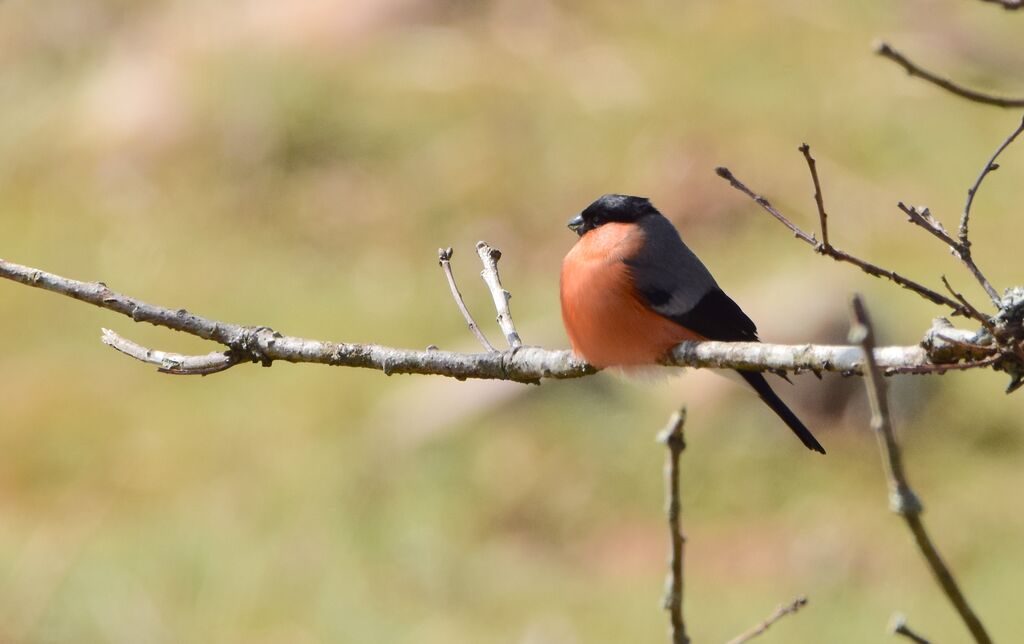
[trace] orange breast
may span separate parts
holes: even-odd
[[[685,340],[698,340],[702,337],[652,311],[643,304],[635,290],[624,259],[633,256],[644,241],[642,230],[631,224],[609,223],[585,233],[563,260],[561,279],[561,304],[563,321],[574,353],[596,367],[631,366],[654,364],[673,346]]]

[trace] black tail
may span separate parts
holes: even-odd
[[[775,393],[761,373],[748,371],[737,372],[750,384],[760,397],[791,429],[807,448],[825,455],[825,450],[806,427]]]

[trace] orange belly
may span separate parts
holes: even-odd
[[[648,309],[637,296],[623,258],[631,255],[643,240],[636,228],[612,229],[617,224],[606,224],[581,238],[563,261],[561,279],[561,305],[564,325],[574,353],[597,368],[624,367],[655,364],[675,345],[686,340],[700,340],[704,338]]]

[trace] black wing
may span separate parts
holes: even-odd
[[[709,339],[728,341],[757,341],[756,326],[737,304],[722,291],[701,261],[682,241],[673,225],[661,215],[646,216],[640,224],[645,234],[645,243],[637,256],[626,261],[638,293],[655,312]]]
[[[734,341],[757,341],[757,330],[755,325],[739,306],[720,289],[716,288],[699,300],[696,306],[688,311],[661,313],[681,325],[711,340]]]

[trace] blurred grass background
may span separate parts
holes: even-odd
[[[8,0],[0,5],[0,256],[167,305],[310,337],[475,350],[436,266],[436,248],[449,245],[467,302],[482,322],[492,317],[472,248],[482,238],[504,250],[503,277],[525,342],[564,348],[556,295],[559,261],[574,239],[563,222],[602,192],[651,196],[771,341],[842,341],[849,293],[863,291],[888,343],[916,343],[938,310],[902,291],[816,257],[713,174],[723,164],[808,228],[816,225],[810,183],[796,145],[807,140],[820,163],[834,243],[936,285],[942,272],[981,305],[986,299],[943,248],[904,222],[894,202],[926,203],[948,225],[955,224],[968,184],[1020,115],[955,100],[870,54],[872,41],[883,36],[920,63],[984,90],[1024,93],[1023,18],[977,2],[620,2],[357,0],[199,2],[195,0]],[[38,291],[3,282],[0,292],[0,642],[647,642],[663,640],[666,620],[659,609],[665,556],[660,448],[652,438],[678,404],[690,405],[689,449],[684,458],[684,521],[688,536],[686,608],[695,642],[724,641],[762,618],[778,603],[806,593],[812,604],[765,635],[764,642],[878,642],[892,610],[903,610],[918,629],[948,642],[967,640],[897,519],[886,510],[886,493],[859,381],[804,376],[782,391],[831,451],[826,459],[809,455],[752,395],[704,371],[641,386],[606,376],[527,387],[305,366],[245,367],[208,378],[173,378],[116,355],[98,342],[100,325],[165,350],[206,352],[211,346]],[[1022,397],[1004,397],[1000,374],[969,373],[898,379],[891,384],[912,478],[927,505],[926,520],[992,634],[1004,640],[1024,633],[1018,595],[1024,576]],[[999,289],[1020,280],[1019,225],[1024,146],[1010,149],[976,201],[973,231],[977,259]]]

